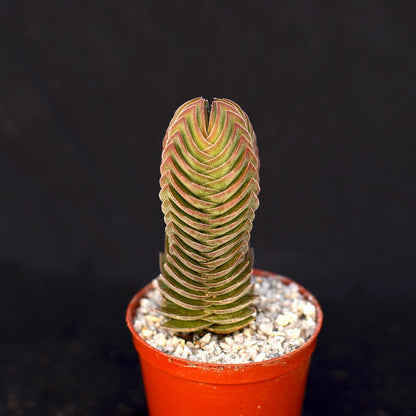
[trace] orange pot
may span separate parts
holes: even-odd
[[[315,348],[318,334],[322,326],[323,314],[318,302],[306,289],[298,285],[299,289],[303,296],[315,305],[317,313],[317,326],[314,334],[303,346],[292,352],[280,357],[258,363],[236,364],[214,364],[195,362],[174,357],[160,351],[147,344],[136,332],[133,326],[134,315],[142,297],[152,288],[150,283],[136,294],[129,304],[126,315],[127,324],[132,334],[133,342],[139,355],[149,411],[151,416],[275,416],[299,416],[301,413],[310,358]],[[272,273],[254,269],[254,276],[278,276]],[[294,283],[290,279],[279,276],[284,284]]]

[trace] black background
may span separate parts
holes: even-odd
[[[124,322],[124,312],[131,295],[158,274],[158,253],[163,247],[163,221],[158,196],[161,141],[172,114],[181,103],[196,96],[229,98],[237,101],[249,115],[257,135],[261,161],[261,195],[252,235],[256,266],[290,276],[311,290],[320,300],[325,313],[324,327],[313,359],[303,415],[415,415],[415,369],[414,190],[416,66],[416,5],[406,1],[182,1],[1,1],[0,6],[0,259],[1,277],[0,306],[0,415],[147,415],[137,359]]]

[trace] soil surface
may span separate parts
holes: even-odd
[[[163,327],[166,319],[158,309],[163,304],[162,295],[158,288],[158,279],[153,280],[153,290],[149,290],[141,300],[136,312],[133,324],[136,331],[143,339],[156,349],[176,357],[198,362],[222,364],[241,364],[268,360],[285,355],[303,346],[312,336],[316,330],[317,313],[314,304],[301,294],[296,283],[284,284],[277,278],[257,276],[252,279],[254,286],[254,292],[259,296],[253,304],[254,319],[250,324],[239,330],[225,336],[209,333],[180,334],[167,330]]]

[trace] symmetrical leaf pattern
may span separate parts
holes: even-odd
[[[253,318],[255,311],[251,305],[256,297],[253,293],[252,274],[252,252],[249,246],[250,235],[254,213],[258,206],[259,180],[259,162],[255,134],[247,116],[237,104],[227,99],[214,99],[209,114],[209,104],[204,98],[195,98],[179,107],[169,125],[164,139],[161,165],[160,194],[166,227],[165,252],[160,255],[161,276],[158,283],[165,301],[160,311],[169,318],[166,327],[179,332],[188,332],[207,330],[218,333],[230,333],[247,325]]]

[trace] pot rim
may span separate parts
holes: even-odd
[[[278,278],[283,284],[287,284],[295,283],[303,297],[314,305],[316,310],[316,326],[313,335],[300,347],[291,352],[281,356],[259,362],[228,364],[200,362],[177,357],[161,351],[147,343],[136,331],[133,324],[134,317],[141,298],[146,295],[147,292],[153,288],[153,284],[150,283],[137,292],[130,302],[126,312],[126,321],[132,335],[135,346],[140,349],[139,353],[141,358],[150,359],[141,355],[150,355],[157,360],[167,362],[173,365],[188,369],[192,368],[196,370],[215,371],[221,371],[222,377],[227,373],[236,373],[258,367],[274,367],[280,363],[286,369],[281,373],[285,373],[291,370],[302,355],[311,355],[315,347],[318,335],[322,327],[323,321],[323,313],[319,303],[315,297],[305,288],[290,278],[271,272],[258,269],[253,269],[253,276],[258,276],[274,278]]]

